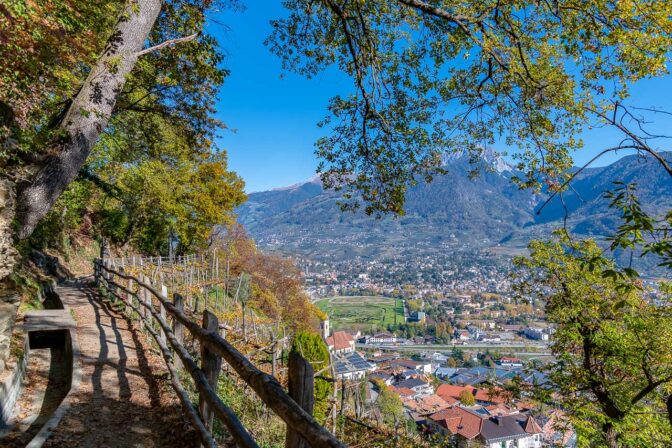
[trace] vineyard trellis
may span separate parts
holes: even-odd
[[[214,417],[222,422],[237,445],[243,447],[258,447],[235,413],[216,394],[217,379],[222,369],[222,359],[287,426],[286,447],[293,448],[308,446],[321,447],[345,447],[343,443],[323,427],[312,416],[313,398],[313,370],[311,365],[297,353],[291,353],[288,374],[290,388],[288,394],[274,376],[260,370],[227,340],[226,333],[237,327],[219,323],[217,313],[225,309],[230,284],[237,284],[236,292],[231,294],[234,298],[245,301],[240,296],[247,274],[241,273],[232,281],[227,261],[224,273],[220,272],[219,258],[214,253],[211,258],[195,255],[173,259],[158,257],[129,257],[94,261],[96,283],[136,318],[155,340],[164,359],[171,378],[171,383],[187,415],[198,432],[201,443],[208,447],[217,446],[212,433]],[[191,376],[199,394],[199,405],[196,411],[180,379],[178,370],[184,370]],[[200,367],[185,344],[187,335],[200,346]],[[273,337],[273,375],[276,371],[277,343],[287,341],[283,334],[282,338]],[[220,287],[226,287],[220,302],[218,293]],[[202,326],[193,318],[202,313]],[[243,305],[243,327],[246,310]],[[174,301],[168,300],[170,290]],[[243,338],[247,339],[247,333],[243,329]],[[251,317],[254,326],[254,313]]]

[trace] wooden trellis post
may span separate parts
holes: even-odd
[[[313,414],[314,402],[314,370],[310,363],[303,358],[297,351],[291,351],[289,355],[288,366],[288,388],[289,396],[302,408],[311,415]],[[288,427],[286,435],[286,448],[309,448],[310,446],[299,434]]]
[[[215,353],[211,352],[205,344],[201,343],[201,368],[205,375],[211,387],[216,390],[219,374],[221,370],[221,357]],[[214,421],[214,414],[210,409],[204,397],[199,394],[199,410],[203,421],[207,429],[212,430]],[[203,315],[203,329],[219,332],[219,324],[217,316],[205,309]]]
[[[161,318],[165,321],[167,321],[166,309],[165,308],[162,302],[160,302],[160,314]],[[163,297],[168,298],[168,290],[166,286],[162,284],[161,287],[161,293]],[[164,343],[166,343],[166,336],[165,332],[161,329],[161,337]]]
[[[144,303],[151,307],[152,305],[151,294],[147,289],[143,288],[143,299]],[[150,279],[145,275],[142,276],[143,283],[150,285]],[[148,310],[144,309],[144,313],[143,317],[146,317],[151,318],[151,316]]]
[[[133,280],[129,278],[128,280],[127,287],[129,291],[133,291]],[[129,304],[133,304],[137,302],[132,295],[129,294],[128,297]],[[133,317],[133,312],[131,308],[127,308],[127,310],[132,320]],[[139,308],[139,303],[138,306]]]
[[[179,344],[183,344],[184,340],[183,334],[184,332],[184,326],[177,319],[173,318],[173,325],[172,327],[175,337]],[[179,294],[175,293],[173,297],[173,302],[176,308],[180,313],[184,312],[184,298]],[[183,364],[179,356],[175,356],[173,361],[175,368],[179,370],[183,368]]]

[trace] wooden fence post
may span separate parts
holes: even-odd
[[[213,389],[217,391],[217,383],[221,367],[221,357],[215,353],[212,352],[201,342],[201,368]],[[203,422],[208,429],[212,432],[214,420],[214,414],[210,409],[204,397],[199,394],[199,409]],[[219,323],[216,315],[205,309],[203,315],[203,328],[217,333],[219,330]]]
[[[193,265],[191,265],[189,269],[188,280],[188,296],[189,306],[193,312],[194,309],[193,304],[193,293],[192,289],[193,285]]]
[[[143,295],[142,300],[143,300],[145,304],[149,305],[151,307],[152,305],[151,294],[149,290],[145,288],[143,288]],[[151,314],[147,308],[143,307],[142,306],[143,312],[143,317],[144,317],[148,318],[151,322]],[[149,285],[150,283],[148,276],[144,275],[143,274],[142,279],[143,283]]]
[[[271,374],[272,376],[277,378],[277,370],[278,348],[278,341],[273,338],[274,339],[273,343],[271,347],[272,351],[272,369]]]
[[[161,318],[165,321],[167,321],[166,309],[161,301],[159,301],[160,305],[160,314]],[[168,299],[168,291],[166,286],[162,284],[161,285],[161,293],[164,298]],[[166,335],[162,328],[161,331],[161,338],[165,345],[166,341]]]
[[[310,363],[303,358],[297,351],[291,351],[289,355],[288,368],[288,376],[289,396],[302,408],[311,415],[313,414],[314,400],[314,370]],[[287,426],[286,441],[286,448],[308,448],[311,446],[297,433]]]
[[[131,294],[127,295],[129,304],[134,305],[137,301],[136,299],[134,302],[134,296]],[[133,281],[132,279],[128,279],[127,287],[129,291],[133,291]],[[133,311],[131,307],[127,308],[128,314],[132,320],[133,318]],[[140,307],[139,303],[137,306]]]
[[[183,344],[184,339],[183,336],[184,330],[184,326],[173,316],[173,325],[172,327],[175,337],[179,344]],[[173,298],[173,302],[176,308],[180,313],[184,313],[184,297],[177,293],[174,293]],[[179,356],[174,356],[174,364],[175,368],[179,370],[183,368],[183,364]]]
[[[125,313],[125,312],[127,308],[127,302],[129,299],[128,293],[126,293],[123,289],[119,288],[119,296],[124,306],[123,312]],[[118,268],[119,273],[122,275],[126,274],[125,273],[125,269],[123,265]],[[123,280],[121,277],[117,280],[119,284],[123,284]]]
[[[141,304],[145,302],[145,290],[143,286],[139,283],[144,280],[142,275],[138,275],[137,297],[139,313],[139,318],[140,320],[144,319],[147,312]],[[140,327],[143,328],[143,326]]]
[[[109,271],[110,267],[110,265],[109,260],[105,260],[104,263],[104,267],[108,269],[103,271],[104,284],[106,291],[106,297],[110,290],[110,286],[109,281],[111,277],[111,275]]]

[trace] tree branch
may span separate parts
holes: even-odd
[[[139,57],[148,53],[160,50],[165,47],[193,40],[198,36],[198,33],[194,33],[194,34],[187,36],[179,38],[168,40],[162,43],[142,50],[137,52],[135,56]]]

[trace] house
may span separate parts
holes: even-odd
[[[542,429],[532,416],[528,416],[520,414],[513,414],[515,415],[495,416],[485,419],[482,423],[479,438],[487,448],[541,448],[541,441]]]
[[[486,406],[493,404],[500,404],[508,402],[510,397],[506,391],[498,387],[488,388],[480,388],[478,389],[471,386],[461,386],[449,384],[442,384],[436,389],[436,394],[447,400],[450,398],[459,400],[460,394],[466,391],[472,394],[478,404]]]
[[[337,354],[350,353],[355,351],[355,339],[350,333],[342,331],[336,331],[331,336],[327,336],[325,340],[329,350],[333,353]]]
[[[503,367],[523,367],[523,363],[522,362],[519,358],[509,357],[501,357],[499,361],[498,362],[499,365]]]
[[[365,377],[368,372],[374,371],[376,367],[368,362],[360,355],[356,352],[351,352],[337,356],[334,366],[337,378],[347,380],[360,379]]]
[[[441,364],[447,362],[450,357],[447,355],[437,352],[433,352],[429,357],[430,361]]]
[[[402,387],[398,387],[393,385],[394,386],[389,386],[389,390],[393,392],[398,395],[402,400],[409,399],[414,399],[419,398],[423,395],[411,389]]]
[[[483,333],[482,335],[481,333],[480,341],[485,342],[501,342],[501,336],[497,333]]]
[[[454,404],[442,399],[442,398],[435,394],[431,394],[413,399],[407,399],[403,400],[404,407],[410,411],[422,415],[426,415],[435,413],[448,408]]]
[[[411,315],[407,318],[408,322],[417,322],[421,323],[425,322],[426,317],[426,313],[422,311],[418,311],[411,313]]]
[[[395,353],[391,354],[381,354],[377,353],[372,356],[368,356],[367,359],[369,362],[380,366],[388,364],[392,361],[399,358],[399,355]],[[359,339],[362,341],[364,340]]]
[[[431,414],[427,421],[427,426],[430,431],[437,433],[453,441],[452,445],[456,445],[459,447],[469,446],[470,442],[476,439],[481,431],[481,426],[484,419],[479,415],[467,409],[457,406]]]
[[[437,378],[443,380],[447,380],[455,375],[459,372],[459,368],[442,367],[438,367],[434,373],[434,374]]]
[[[535,370],[530,372],[521,373],[520,376],[523,382],[531,385],[538,386],[551,387],[550,380],[546,374]]]
[[[484,334],[484,332],[479,328],[475,326],[468,326],[467,329],[472,339],[478,340],[482,338]]]
[[[417,361],[405,358],[401,358],[390,361],[390,366],[394,368],[401,368],[405,370],[412,369],[419,373],[424,374],[431,374],[432,368],[431,362],[427,361]]]
[[[454,334],[455,339],[462,341],[466,341],[471,339],[470,333],[466,330],[459,330],[455,329]]]
[[[450,382],[457,384],[474,385],[484,383],[488,381],[488,377],[480,375],[475,375],[465,372],[461,372],[450,378]]]
[[[459,399],[459,395],[465,390],[467,390],[473,393],[473,388],[469,388],[462,386],[455,385],[449,384],[442,384],[436,389],[436,394],[445,400],[450,399]]]
[[[375,371],[369,375],[369,380],[372,381],[376,380],[381,382],[388,386],[392,384],[394,380],[394,376],[388,372],[384,371]]]
[[[371,336],[367,336],[363,339],[365,343],[374,345],[379,344],[395,344],[400,342],[400,338],[397,338],[397,336],[386,332],[382,332]]]
[[[478,404],[486,405],[493,404],[501,404],[505,403],[510,402],[511,398],[511,394],[505,390],[499,387],[492,387],[488,388],[478,388],[474,394],[475,399]]]
[[[527,327],[523,332],[525,336],[531,339],[535,340],[548,341],[550,337],[550,333],[548,329],[531,327]]]
[[[413,391],[421,396],[430,395],[434,393],[432,385],[418,378],[411,378],[398,382],[395,386],[398,388],[407,388]]]
[[[457,406],[430,415],[426,422],[428,429],[451,439],[453,445],[458,447],[483,446],[490,448],[540,448],[542,430],[533,417],[520,414],[501,416],[484,416],[472,410]]]
[[[399,374],[399,377],[403,379],[407,379],[415,377],[419,375],[419,372],[413,369],[408,369]]]
[[[508,415],[518,413],[518,410],[513,406],[508,406],[502,403],[498,403],[500,404],[495,404],[487,406],[485,408],[489,415],[497,416]]]

